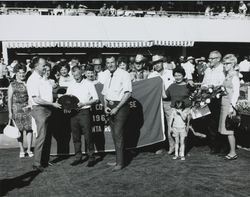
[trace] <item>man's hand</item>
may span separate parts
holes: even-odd
[[[80,102],[77,104],[78,108],[81,108],[85,106],[85,104],[81,102]]]
[[[118,113],[119,109],[119,108],[118,109],[117,107],[113,108],[110,112],[111,117],[112,115],[116,115]]]
[[[229,112],[228,115],[230,118],[231,118],[236,115],[236,113],[234,109],[233,111]]]
[[[61,105],[58,103],[52,103],[52,105],[53,107],[61,109]]]

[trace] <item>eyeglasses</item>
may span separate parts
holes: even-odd
[[[210,60],[218,59],[220,57],[210,57],[212,58],[207,58]]]
[[[231,65],[233,63],[231,62],[223,62],[223,65]]]
[[[142,64],[142,62],[135,62],[135,64],[140,65],[138,64]]]

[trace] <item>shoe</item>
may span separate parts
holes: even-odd
[[[24,158],[25,156],[25,152],[20,152],[19,154],[19,158]]]
[[[55,166],[55,163],[51,162],[48,162],[48,166]]]
[[[77,159],[75,160],[69,165],[74,166],[81,164],[82,162],[82,160],[81,159]]]
[[[175,160],[179,157],[175,155],[172,159]]]
[[[182,156],[181,155],[180,160],[184,161],[186,159],[184,158],[186,157]]]
[[[116,166],[116,162],[108,162],[107,165],[112,166]]]
[[[43,172],[44,170],[45,169],[41,166],[36,166],[34,165],[32,166],[33,170],[40,172]]]
[[[32,151],[27,151],[27,153],[29,157],[33,157],[34,155]]]
[[[158,150],[154,153],[157,155],[163,154],[163,151],[165,150],[161,149],[159,150]]]
[[[96,163],[96,161],[94,157],[92,158],[90,158],[87,164],[87,167],[93,167]]]
[[[118,171],[122,169],[124,167],[121,165],[117,165],[111,170],[114,171]]]
[[[225,156],[225,160],[236,160],[238,156],[237,155],[237,154],[233,156],[227,155]]]

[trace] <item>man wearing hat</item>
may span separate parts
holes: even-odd
[[[131,96],[132,90],[132,85],[129,73],[126,71],[118,68],[116,60],[114,56],[107,56],[106,59],[106,64],[109,74],[104,83],[104,86],[102,92],[104,96],[104,105],[105,113],[108,115],[113,139],[115,147],[116,153],[116,163],[108,163],[109,165],[113,165],[115,166],[113,170],[121,170],[124,166],[124,138],[125,124],[128,118],[129,114],[129,108],[128,101]]]
[[[142,80],[147,79],[147,78],[149,74],[149,72],[144,69],[145,65],[145,62],[146,58],[141,54],[137,54],[135,58],[134,67],[134,71],[130,72],[131,81],[133,82],[137,81],[141,81]]]
[[[94,66],[94,69],[96,76],[97,81],[103,84],[105,80],[105,78],[107,75],[107,71],[103,71],[102,66],[102,59],[100,58],[93,58],[92,61],[92,63],[89,63]]]
[[[187,60],[186,63],[184,63],[181,65],[184,69],[186,73],[186,76],[187,80],[193,80],[193,76],[192,76],[195,70],[194,61],[194,57],[190,56],[188,58],[187,56]]]
[[[165,69],[164,71],[163,63],[165,60],[164,56],[160,54],[157,54],[152,57],[152,61],[151,63],[153,66],[154,70],[153,72],[149,74],[148,78],[159,77],[161,77],[163,81],[163,85],[164,91],[162,92],[165,92],[170,85],[174,82],[174,79],[172,70]],[[170,124],[171,107],[170,106],[171,102],[166,100],[163,100],[163,106],[164,112],[167,122],[168,129],[167,127],[168,133],[169,149],[168,154],[172,154],[174,151],[174,140],[171,135],[170,132],[170,127],[169,122]],[[156,151],[156,154],[161,154],[163,151],[163,149],[159,149],[161,150]]]

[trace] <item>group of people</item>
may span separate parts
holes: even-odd
[[[236,11],[235,5],[231,4],[228,10],[226,5],[221,6],[217,6],[207,5],[206,7],[202,3],[201,7],[203,8],[198,8],[198,10],[182,10],[186,7],[184,6],[178,9],[178,5],[174,5],[174,2],[170,2],[167,6],[165,5],[153,5],[149,8],[144,8],[130,9],[128,5],[121,6],[116,4],[115,7],[113,4],[107,5],[107,3],[103,3],[102,7],[100,9],[96,8],[90,8],[87,6],[82,4],[76,5],[73,2],[72,4],[66,3],[66,5],[58,4],[55,8],[51,8],[48,5],[47,12],[43,9],[43,14],[52,15],[80,16],[84,15],[93,16],[122,16],[129,17],[127,16],[134,17],[132,16],[141,17],[155,16],[162,17],[170,17],[175,15],[178,16],[187,12],[192,12],[196,11],[198,13],[205,11],[203,15],[212,17],[215,16],[219,16],[220,18],[231,17],[245,17],[247,14],[248,6],[242,1],[239,2],[238,10]],[[37,8],[28,8],[25,10],[21,10],[26,6],[21,6],[20,10],[12,9],[8,9],[5,3],[2,3],[2,5],[0,8],[0,14],[11,14],[15,12],[19,14],[23,12],[30,14],[41,14]]]
[[[34,157],[33,168],[42,172],[49,161],[45,159],[43,151],[51,113],[55,109],[59,109],[66,115],[70,116],[70,126],[75,152],[75,160],[70,164],[74,166],[82,163],[82,148],[81,135],[84,134],[88,158],[88,168],[96,165],[91,125],[91,105],[101,102],[95,88],[95,83],[103,83],[102,93],[104,97],[104,109],[109,121],[116,152],[116,162],[107,163],[114,166],[113,170],[121,170],[125,165],[124,150],[124,137],[125,125],[130,112],[128,102],[132,94],[132,83],[160,76],[162,80],[162,94],[163,108],[167,124],[168,154],[174,154],[173,159],[185,160],[185,139],[190,128],[200,132],[199,123],[205,123],[203,129],[208,139],[212,154],[220,153],[222,145],[226,145],[225,141],[221,140],[226,135],[230,146],[224,159],[231,160],[237,159],[234,131],[225,129],[225,120],[227,115],[231,116],[235,114],[234,108],[238,99],[240,82],[236,55],[228,54],[223,57],[219,51],[212,51],[209,55],[207,64],[204,57],[196,59],[200,66],[204,64],[200,70],[200,79],[201,85],[206,87],[223,85],[226,89],[228,94],[219,99],[215,98],[208,104],[211,114],[197,120],[192,120],[190,114],[192,104],[189,98],[194,85],[193,78],[196,69],[192,63],[196,60],[192,57],[188,57],[185,63],[184,57],[180,57],[180,62],[176,65],[161,53],[154,54],[150,63],[151,67],[146,66],[146,59],[143,54],[138,54],[128,63],[124,57],[105,56],[105,67],[101,58],[97,57],[83,67],[76,58],[68,62],[62,61],[52,67],[43,57],[35,57],[31,60],[29,65],[31,69],[29,74],[26,73],[27,66],[17,63],[13,69],[14,77],[8,88],[8,100],[9,118],[15,122],[22,134],[26,131],[27,135],[28,148],[26,153],[22,143],[23,135],[18,139],[20,147],[20,158],[24,157],[27,153],[29,157]],[[58,94],[57,90],[59,86],[66,87],[66,94],[74,95],[79,101],[76,109],[66,109],[57,102]],[[34,153],[31,151],[32,135],[32,129],[36,134]],[[160,154],[165,147],[161,147],[156,153]]]

